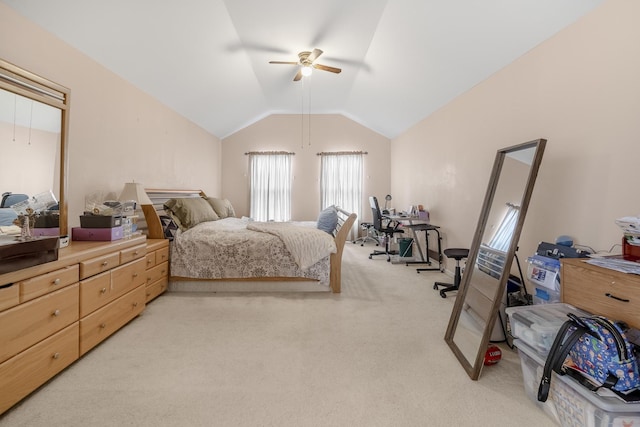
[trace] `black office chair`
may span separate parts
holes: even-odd
[[[379,207],[377,199],[374,195],[369,198],[372,211],[373,223],[373,227],[381,237],[382,235],[385,240],[385,250],[381,251],[375,250],[369,255],[369,259],[377,255],[387,255],[387,261],[390,262],[391,256],[397,254],[397,251],[390,251],[390,241],[394,234],[401,234],[405,231],[397,229],[400,224],[396,221],[391,220],[388,216],[383,215]]]
[[[0,201],[0,208],[7,208],[13,205],[28,199],[30,197],[25,194],[15,194],[10,192],[6,192],[2,194]]]
[[[440,286],[445,287],[439,291],[441,298],[446,298],[446,292],[457,291],[461,282],[461,272],[460,261],[465,258],[467,258],[469,253],[469,249],[463,248],[449,248],[444,250],[444,253],[447,258],[451,258],[456,260],[456,264],[454,276],[454,283],[435,282],[433,288],[437,290]]]

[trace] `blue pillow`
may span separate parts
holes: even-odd
[[[16,213],[13,209],[9,208],[0,208],[0,226],[9,226],[13,225],[13,221],[17,218],[17,214]]]
[[[320,212],[317,222],[317,228],[326,232],[333,235],[333,234],[338,223],[338,215],[335,206],[331,206]]]

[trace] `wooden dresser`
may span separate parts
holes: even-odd
[[[169,258],[169,240],[165,239],[147,239],[146,271],[146,301],[147,303],[166,291],[168,286]]]
[[[583,259],[579,258],[569,259],[561,259],[561,301],[582,309],[590,313],[605,316],[611,319],[625,322],[631,326],[640,329],[640,276],[636,275],[623,273],[589,264]]]
[[[111,242],[73,242],[66,248],[60,249],[58,260],[6,274],[0,275],[0,364],[0,414],[5,411],[141,313],[150,297],[159,295],[168,278],[168,243],[152,240],[148,243],[145,236]]]

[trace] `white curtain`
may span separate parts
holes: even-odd
[[[509,248],[514,231],[517,224],[519,213],[519,208],[518,206],[507,203],[507,211],[496,231],[494,235],[488,244],[488,246],[494,249],[506,252]]]
[[[291,217],[291,164],[292,154],[251,153],[250,158],[250,217],[257,221],[289,221]]]
[[[323,153],[321,157],[321,209],[334,205],[338,206],[347,211],[356,213],[359,219],[361,216],[362,188],[363,174],[363,153]],[[351,232],[356,234],[358,227],[358,221],[357,220]]]

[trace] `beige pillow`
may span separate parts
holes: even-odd
[[[229,217],[236,217],[235,211],[233,207],[228,199],[220,199],[213,197],[207,197],[206,199],[217,214],[221,219]]]
[[[214,221],[220,219],[210,204],[202,198],[198,197],[196,198],[181,198],[171,199],[164,203],[164,208],[169,211],[176,221],[182,231],[184,231],[202,222],[209,221]]]

